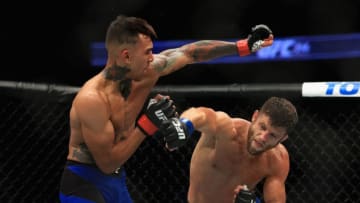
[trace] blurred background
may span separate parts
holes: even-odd
[[[116,0],[100,1],[91,0],[85,1],[14,2],[2,7],[1,17],[2,25],[1,37],[3,64],[0,75],[0,80],[40,82],[79,86],[89,78],[101,70],[104,66],[95,66],[91,64],[91,43],[96,42],[103,42],[108,24],[119,14],[142,17],[148,21],[156,30],[160,40],[234,39],[245,38],[250,31],[251,27],[257,24],[266,24],[274,31],[275,39],[302,36],[333,35],[341,34],[360,33],[360,0],[347,0],[343,1],[333,0],[282,0],[269,2],[244,0],[185,0],[181,1],[145,0]],[[315,81],[340,81],[359,80],[360,57],[355,57],[314,60],[292,60],[264,61],[236,64],[198,64],[190,65],[178,73],[160,79],[159,84],[209,84],[254,83],[264,82],[269,83]]]

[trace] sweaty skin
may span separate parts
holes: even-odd
[[[86,82],[75,97],[70,112],[70,125],[71,131],[69,147],[69,151],[67,159],[83,163],[96,164],[103,172],[108,174],[113,172],[127,161],[136,150],[145,138],[144,134],[137,128],[135,128],[135,120],[143,106],[145,101],[154,85],[160,77],[171,73],[189,64],[208,60],[226,55],[237,54],[237,48],[235,42],[211,41],[200,41],[182,46],[182,47],[165,51],[158,54],[152,54],[153,44],[151,38],[142,34],[138,34],[138,40],[135,44],[113,45],[109,45],[108,61],[104,70]]]
[[[201,136],[194,150],[191,161],[190,170],[190,184],[188,194],[188,201],[191,203],[232,203],[234,200],[235,188],[241,185],[247,185],[249,189],[253,189],[261,180],[265,179],[263,191],[265,202],[274,202],[285,203],[286,199],[285,188],[285,183],[289,170],[289,156],[287,151],[283,145],[278,143],[284,139],[285,130],[281,128],[271,127],[268,116],[261,114],[257,111],[253,114],[252,122],[239,118],[231,118],[228,114],[203,107],[191,108],[183,113],[181,117],[191,120],[195,128],[201,132]]]

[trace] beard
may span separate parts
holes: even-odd
[[[253,126],[250,126],[247,136],[247,151],[252,155],[256,155],[257,153],[257,151],[251,147],[251,144],[253,140],[254,135],[254,131],[252,127]]]
[[[262,145],[261,149],[258,149],[254,147],[252,147],[252,142],[255,142],[255,138],[254,140],[255,135],[254,131],[252,127],[253,126],[250,126],[247,137],[248,137],[247,142],[247,151],[252,155],[258,155],[262,153],[267,150],[267,147],[263,145]]]

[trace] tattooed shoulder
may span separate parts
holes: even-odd
[[[156,56],[153,62],[152,63],[153,68],[158,72],[162,72],[167,66],[167,56],[161,55],[156,55]]]

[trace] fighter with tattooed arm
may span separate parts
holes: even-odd
[[[241,56],[245,56],[262,48],[271,45],[273,41],[272,31],[265,24],[254,27],[248,38],[233,42],[214,40],[204,40],[184,45],[180,47],[164,51],[158,54],[153,53],[153,39],[157,37],[153,27],[141,18],[119,15],[110,24],[107,30],[105,41],[107,53],[107,62],[102,71],[84,83],[74,99],[70,111],[70,136],[68,156],[61,180],[60,193],[60,199],[62,203],[69,202],[76,202],[119,203],[132,202],[125,183],[125,172],[122,167],[126,161],[130,158],[143,141],[157,132],[162,120],[176,116],[176,110],[170,98],[158,95],[147,106],[143,112],[141,112],[150,92],[160,77],[172,73],[189,64],[205,61],[228,55],[238,54]]]

